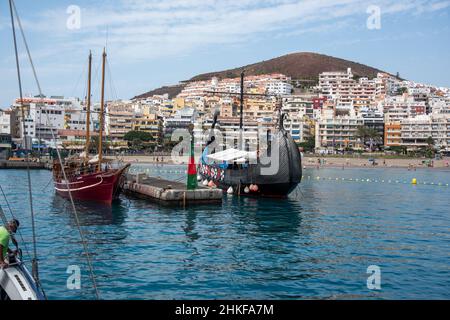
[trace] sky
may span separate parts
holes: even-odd
[[[198,74],[238,67],[295,52],[316,52],[365,64],[392,73],[399,72],[401,77],[423,83],[450,87],[450,0],[257,0],[110,0],[38,0],[14,0],[29,44],[43,92],[48,96],[84,97],[86,91],[87,63],[89,51],[93,52],[93,99],[99,101],[100,71],[102,48],[107,46],[108,58],[106,93],[108,99],[127,99],[163,85],[175,84]],[[19,94],[16,73],[8,1],[2,0],[0,6],[0,107],[7,108]],[[38,94],[23,45],[19,42],[24,94]]]

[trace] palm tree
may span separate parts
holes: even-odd
[[[368,128],[364,126],[359,126],[357,129],[355,136],[361,140],[363,145],[364,147],[366,143],[366,139],[368,138]]]
[[[381,136],[379,132],[373,128],[368,128],[367,131],[368,136],[370,144],[370,149],[371,153],[373,150],[373,146],[376,145],[380,145],[382,141],[381,138]]]
[[[379,145],[381,142],[381,136],[377,130],[364,126],[359,126],[357,129],[356,133],[356,137],[360,139],[362,142],[363,146],[366,146],[367,141],[369,140],[370,151],[372,152],[373,150],[373,146],[374,144]]]
[[[427,144],[430,149],[434,147],[434,141],[432,137],[431,136],[427,138],[426,141]]]

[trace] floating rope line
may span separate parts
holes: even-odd
[[[313,180],[320,181],[339,181],[348,182],[371,183],[395,184],[427,185],[430,186],[450,187],[450,183],[434,182],[418,182],[416,178],[409,182],[405,180],[381,179],[359,178],[355,178],[333,177],[323,177],[317,176],[317,177],[309,175],[310,176],[303,176],[302,179],[306,179],[309,181]]]
[[[155,169],[146,169],[144,170],[132,169],[131,168],[130,173],[134,174],[139,173],[159,173],[176,174],[187,174],[187,170],[173,170]]]
[[[95,293],[97,299],[101,299],[100,298],[95,278],[92,264],[87,245],[81,228],[79,219],[75,204],[70,189],[67,177],[65,172],[63,163],[61,155],[59,149],[56,147],[57,157],[58,155],[58,160],[61,165],[62,171],[64,178],[67,183],[67,187],[72,208],[74,213],[77,226],[86,256],[87,261],[91,278],[93,285]],[[37,85],[40,97],[44,97],[43,96],[41,88],[29,48],[26,39],[20,20],[19,16],[14,3],[14,0],[9,0],[10,4],[10,9],[14,39],[15,46],[16,60],[18,70],[19,80],[20,82],[20,76],[17,47],[16,40],[15,31],[15,27],[12,10],[14,9],[15,15],[16,16],[28,57],[33,73],[36,84]],[[57,140],[53,131],[54,130],[50,130],[53,140],[56,146]],[[51,123],[48,113],[46,113],[48,123]],[[21,93],[21,104],[23,101]],[[31,191],[31,185],[30,187],[30,193]],[[21,91],[21,84],[20,89]]]

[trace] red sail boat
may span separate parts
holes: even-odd
[[[104,104],[106,51],[103,52],[102,74],[100,124],[98,143],[98,155],[89,160],[90,140],[90,117],[91,95],[91,78],[92,54],[89,55],[88,87],[86,121],[86,142],[84,155],[68,158],[65,162],[63,171],[59,162],[55,161],[53,167],[53,175],[56,192],[60,195],[67,198],[71,195],[73,199],[80,200],[102,202],[100,203],[111,204],[114,199],[118,198],[126,178],[125,176],[131,164],[120,165],[118,168],[113,168],[110,162],[103,159],[103,148]]]

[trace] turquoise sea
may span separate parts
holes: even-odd
[[[287,200],[225,197],[222,205],[206,205],[184,208],[162,207],[144,200],[130,199],[124,196],[110,208],[96,205],[77,204],[80,221],[87,238],[101,299],[450,299],[450,186],[450,171],[428,170],[408,171],[404,169],[307,169],[301,186]],[[74,215],[68,202],[54,194],[49,171],[33,171],[32,179],[37,231],[37,247],[40,264],[40,274],[45,291],[50,299],[94,299],[93,292]],[[27,249],[31,252],[31,224],[25,172],[1,170],[0,183],[15,214],[21,220],[21,229]],[[172,179],[182,179],[184,167],[142,165],[132,168]],[[82,275],[81,290],[68,290],[67,285],[69,265],[80,265]],[[380,266],[381,274],[381,290],[369,290],[367,286],[367,268],[372,265]],[[4,197],[0,197],[0,205],[8,212]],[[419,185],[411,185],[411,178],[417,178]],[[29,268],[29,258],[22,244]]]

